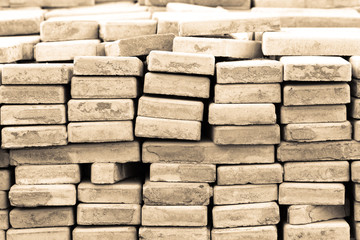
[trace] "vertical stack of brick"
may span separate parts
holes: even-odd
[[[1,149],[0,154],[0,207],[0,238],[1,240],[5,240],[5,231],[9,229],[10,228],[9,221],[9,211],[8,190],[10,189],[12,182],[12,174],[9,168],[9,155],[7,151]]]

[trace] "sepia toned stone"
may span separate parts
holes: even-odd
[[[351,164],[351,178],[352,182],[359,183],[360,183],[360,161],[353,161]]]
[[[147,240],[163,240],[167,239],[178,240],[184,239],[193,240],[210,240],[210,230],[206,227],[140,227],[139,230],[139,235],[140,239]]]
[[[3,191],[9,190],[12,184],[12,174],[10,170],[11,169],[0,169],[0,190]]]
[[[0,29],[0,36],[22,35],[26,35],[39,33],[40,29],[40,24],[44,19],[44,14],[45,12],[40,9],[38,10],[25,9],[21,10],[16,10],[11,9],[7,10],[2,10],[2,17],[0,21],[1,28]]]
[[[239,239],[256,240],[260,239],[265,240],[276,240],[278,239],[277,228],[276,226],[258,226],[256,227],[242,227],[238,228],[218,229],[212,229],[211,233],[212,237],[213,240],[220,240]]]
[[[137,231],[135,227],[88,227],[78,226],[73,230],[72,235],[72,239],[75,240],[90,240],[105,239],[114,240],[118,239],[137,240]]]
[[[351,117],[356,119],[360,119],[360,99],[358,98],[353,98],[355,97],[351,98],[350,111]]]
[[[113,184],[117,182],[127,178],[133,175],[134,173],[134,166],[129,163],[93,163],[91,166],[91,182],[95,184]]]
[[[358,3],[357,0],[351,0],[344,2],[341,0],[334,0],[328,1],[316,2],[309,0],[291,0],[284,2],[280,0],[255,0],[253,4],[257,7],[276,7],[303,8],[339,8],[344,7],[357,6]]]
[[[357,141],[360,141],[360,121],[353,121],[353,139]]]
[[[6,150],[0,149],[0,168],[5,168],[9,166],[10,162],[9,152]]]
[[[359,98],[360,96],[360,80],[358,79],[352,79],[351,84],[350,82],[351,86],[350,84],[351,88],[351,92],[352,96]]]
[[[54,227],[50,228],[41,228],[19,229],[9,229],[6,234],[8,240],[24,240],[31,239],[44,240],[48,239],[59,240],[70,240],[71,238],[71,232],[70,228],[64,227]]]
[[[0,230],[6,230],[10,228],[9,221],[9,210],[0,210]]]
[[[8,198],[8,194],[7,191],[0,191],[0,210],[3,210],[8,208],[9,206]]]

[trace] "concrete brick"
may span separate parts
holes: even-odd
[[[179,240],[183,239],[194,240],[210,240],[210,231],[208,228],[204,227],[140,227],[139,232],[139,236],[141,239],[148,240],[163,240],[168,239]]]
[[[18,185],[16,184],[11,187],[9,194],[9,198],[11,206],[22,207],[27,207],[50,206],[68,206],[76,204],[76,190],[75,185],[66,184],[52,185]]]
[[[351,117],[356,119],[360,119],[360,99],[358,98],[351,97],[353,98],[351,98],[350,111]]]
[[[58,104],[65,103],[66,99],[64,86],[24,86],[26,85],[18,86],[8,86],[2,85],[0,88],[0,98],[1,103],[6,104]]]
[[[73,238],[71,239],[76,240],[91,240],[104,239],[113,240],[120,239],[137,240],[137,229],[134,227],[83,227],[79,226],[74,229],[72,234]]]
[[[26,185],[47,184],[76,184],[80,182],[80,166],[77,164],[69,164],[65,165],[29,165],[17,166],[15,169],[15,178],[16,184]]]
[[[140,216],[141,206],[137,204],[82,204],[84,203],[78,205],[77,210],[77,224],[80,225],[140,225]]]
[[[138,107],[138,111],[137,115],[140,116],[158,118],[172,119],[181,120],[185,120],[202,121],[203,119],[204,104],[200,101],[170,99],[154,97],[142,96],[139,100]]]
[[[68,61],[73,60],[77,56],[97,56],[97,47],[101,42],[98,40],[72,40],[74,41],[50,42],[44,42],[36,44],[35,49],[35,57],[36,61],[40,62],[57,61]]]
[[[16,43],[21,45],[22,50],[19,50],[23,52],[21,54],[22,56],[20,60],[33,60],[34,58],[34,46],[38,43],[40,42],[40,36],[38,35],[26,35],[22,36],[18,36],[4,37],[0,38],[1,39],[7,41],[11,43]],[[18,54],[16,51],[15,54]]]
[[[133,130],[133,125],[131,121],[108,121],[106,122],[89,122],[69,123],[68,128],[69,142],[76,143],[83,143],[90,142],[88,143],[99,142],[105,142],[128,141],[134,141]]]
[[[48,207],[46,208],[15,208],[10,211],[10,223],[13,228],[28,228],[47,227],[70,226],[74,225],[74,211],[72,207]]]
[[[230,205],[234,204],[255,203],[277,201],[278,197],[278,188],[277,184],[262,184],[258,185],[254,184],[247,184],[243,185],[225,186],[220,186],[216,185],[214,188],[214,205]]]
[[[351,164],[351,178],[352,182],[359,183],[360,183],[360,161],[353,161]]]
[[[210,79],[206,77],[201,76],[181,75],[176,74],[152,73],[149,72],[145,74],[144,87],[144,93],[155,94],[180,96],[202,98],[209,98],[210,94]]]
[[[289,162],[285,163],[284,168],[284,181],[293,182],[348,182],[350,177],[350,173],[349,164],[347,161],[323,161],[321,162]]]
[[[174,139],[189,140],[194,140],[199,141],[201,137],[201,122],[196,121],[180,120],[167,119],[144,117],[138,116],[136,119],[135,132],[135,136],[139,137],[152,138]]]
[[[281,88],[280,84],[220,84],[215,84],[215,91],[214,102],[218,104],[230,104],[263,103],[281,103]]]
[[[346,121],[347,122],[333,123],[313,123],[293,124],[289,124],[283,127],[283,137],[285,141],[306,142],[322,141],[339,140],[352,140],[352,126],[350,122]]]
[[[150,166],[150,181],[155,182],[207,182],[212,183],[210,182],[215,182],[216,178],[216,166],[212,164],[189,164],[167,163],[152,163]]]
[[[345,205],[345,188],[343,184],[335,183],[291,183],[288,182],[280,184],[279,189],[279,204],[284,205],[333,205]]]
[[[215,60],[214,56],[207,54],[183,53],[174,52],[158,51],[151,51],[147,59],[148,69],[149,71],[175,73],[197,74],[204,75],[214,75],[215,65]]]
[[[346,83],[324,83],[320,84],[314,84],[310,85],[306,84],[289,84],[283,87],[283,105],[288,106],[308,105],[345,104],[350,103],[350,86]]]
[[[81,182],[78,186],[78,201],[86,203],[113,203],[136,204],[140,204],[142,201],[142,182],[137,179],[129,179],[113,184],[101,185],[93,184],[87,181],[85,182]]]
[[[213,219],[213,228],[227,228],[238,227],[255,226],[272,225],[276,225],[280,220],[280,216],[278,203],[273,202],[267,203],[261,203],[245,204],[222,206],[215,206],[212,211]]]
[[[341,219],[342,220],[333,220],[314,223],[302,225],[292,225],[286,223],[283,227],[284,236],[284,240],[299,239],[299,236],[305,236],[301,239],[307,240],[316,239],[322,240],[329,239],[334,239],[341,240],[350,239],[350,226],[346,221]]]
[[[246,125],[275,124],[276,120],[275,105],[271,104],[217,104],[211,103],[209,106],[209,118],[208,120],[211,125]]]
[[[0,190],[4,191],[9,190],[12,184],[11,178],[12,180],[12,174],[10,169],[0,169]]]
[[[208,220],[208,212],[206,206],[152,206],[144,205],[142,208],[142,226],[161,226],[198,227],[207,226]]]
[[[116,121],[125,120],[132,120],[134,117],[134,104],[133,100],[129,99],[109,99],[83,100],[71,99],[68,103],[68,121],[103,121],[118,120]]]
[[[328,0],[320,2],[316,2],[309,0],[292,0],[284,2],[280,0],[255,0],[254,3],[256,7],[277,7],[298,8],[339,8],[344,7],[357,6],[358,4],[357,0],[352,0],[344,2],[340,0],[330,1]]]
[[[143,76],[143,64],[139,58],[133,57],[121,57],[87,56],[83,57],[79,56],[80,57],[75,57],[74,62],[74,75],[88,75],[125,76]]]
[[[45,7],[49,8],[66,7],[67,7],[90,6],[95,4],[95,0],[77,0],[73,1],[69,0],[63,0],[55,2],[47,0],[33,0],[29,1],[21,0],[9,0],[10,6],[13,7]]]
[[[357,141],[360,141],[360,121],[353,121],[353,139]]]
[[[174,183],[158,182],[154,182],[146,181],[143,187],[143,196],[144,204],[149,205],[193,205],[197,206],[202,205],[209,205],[210,201],[210,197],[212,197],[213,193],[213,189],[206,183]]]
[[[6,234],[8,240],[25,240],[29,239],[46,240],[52,238],[50,239],[57,240],[70,240],[71,238],[71,233],[70,228],[62,227],[55,227],[53,228],[45,228],[23,229],[9,229]]]
[[[134,166],[129,163],[93,163],[91,166],[91,182],[95,184],[113,184],[117,182],[127,178],[133,175],[135,171]]]
[[[354,207],[353,211],[354,221],[360,221],[360,202],[356,201],[354,201]]]
[[[0,63],[9,63],[17,61],[22,59],[23,57],[23,47],[21,43],[17,42],[10,41],[6,39],[5,40],[0,38],[0,52],[1,54]]]
[[[154,20],[121,20],[119,21],[109,21],[101,22],[99,32],[101,40],[102,39],[105,41],[115,41],[121,39],[135,37],[139,36],[155,34],[156,30],[157,22]]]
[[[31,148],[15,150],[11,150],[11,165],[24,165],[28,164],[35,165],[69,164],[103,162],[116,162],[120,163],[133,162],[140,162],[140,149],[139,142],[134,141],[132,142],[104,143],[98,144],[78,144],[59,147],[41,148]]]
[[[244,7],[244,9],[248,9],[250,6],[250,2],[247,0],[233,1],[235,0],[226,1],[228,0],[219,0],[221,1],[215,0],[197,0],[191,1],[187,0],[183,0],[181,1],[177,1],[179,2],[200,5],[215,7],[218,6],[231,6]],[[167,3],[172,2],[169,0],[164,0],[166,1],[160,0],[149,0],[149,4],[156,6],[167,6]]]
[[[185,142],[171,142],[149,141],[145,141],[142,147],[142,161],[145,163],[190,163],[230,164],[261,163],[273,163],[275,158],[274,151],[274,146],[268,145],[254,145],[232,146],[219,146],[210,141],[192,142],[191,143]]]
[[[44,11],[40,10],[22,9],[24,10],[2,10],[2,18],[0,21],[1,28],[0,29],[0,36],[23,35],[39,33],[40,29],[40,24],[44,19]]]
[[[10,162],[9,153],[8,151],[1,149],[0,150],[0,168],[4,168],[8,167]]]
[[[109,99],[116,98],[120,99],[125,98],[136,98],[138,95],[138,88],[137,79],[134,77],[109,77],[105,76],[95,77],[81,77],[77,76],[72,78],[71,83],[71,94],[72,98],[79,98],[83,99],[94,98]]]
[[[360,201],[360,184],[356,183],[354,184],[353,185],[353,193],[355,201]]]
[[[60,125],[51,125],[47,126],[36,126],[14,127],[7,127],[3,128],[1,133],[2,139],[2,148],[14,148],[35,147],[56,146],[63,145],[67,145],[67,135],[66,126]]]
[[[340,57],[313,56],[290,56],[286,57],[282,57],[280,60],[284,66],[284,81],[322,81],[320,82],[337,81],[345,82],[351,81],[351,64],[347,61]]]
[[[37,64],[8,64],[3,66],[2,75],[2,84],[24,84],[28,85],[37,84],[68,84],[72,76],[72,72],[73,64],[43,64],[39,63]]]
[[[321,105],[316,106],[289,106],[291,107],[282,106],[280,110],[281,110],[280,115],[280,120],[282,124],[301,123],[324,123],[339,122],[343,122],[347,120],[347,111],[345,105]]]
[[[349,209],[346,209],[346,207],[341,205],[337,206],[336,205],[332,206],[316,205],[317,206],[311,205],[293,205],[288,207],[287,212],[287,218],[289,224],[306,224],[315,222],[319,222],[333,219],[342,218],[349,216]]]
[[[277,83],[282,82],[283,74],[283,66],[281,62],[273,60],[246,60],[244,61],[240,61],[220,62],[216,64],[217,83],[223,84],[244,83]]]
[[[204,6],[200,6],[192,4],[186,3],[181,3],[181,0],[179,3],[175,2],[168,1],[168,2],[166,5],[166,11],[169,12],[224,12],[226,11],[222,8],[208,7]],[[188,1],[184,1],[182,2],[186,2]]]
[[[173,42],[175,35],[173,34],[153,34],[151,35],[147,35],[139,36],[123,39],[110,43],[105,46],[106,56],[122,56],[127,57],[148,55],[151,51],[155,50],[164,51],[173,51]]]
[[[10,225],[9,224],[9,211],[7,210],[0,210],[0,230],[5,230],[9,229]]]
[[[353,56],[349,58],[349,61],[351,65],[352,69],[352,74],[354,78],[359,79],[360,77],[360,56]]]
[[[40,34],[42,42],[51,42],[62,41],[77,40],[98,39],[98,28],[99,24],[95,21],[76,21],[68,20],[70,21],[52,20],[48,20],[40,23]],[[53,30],[56,29],[56,31]]]
[[[0,210],[7,209],[9,207],[8,198],[8,193],[5,191],[0,191]]]
[[[212,127],[212,138],[215,144],[222,145],[247,145],[270,144],[280,144],[280,127],[276,124],[274,125],[263,125],[241,126],[216,126]]]
[[[66,124],[66,112],[65,105],[3,105],[1,108],[1,125],[36,125],[45,124],[49,125],[54,124]]]
[[[212,237],[213,240],[220,240],[239,239],[258,240],[256,239],[269,240],[276,240],[278,239],[277,228],[276,226],[259,226],[257,227],[242,227],[238,228],[220,229],[212,229],[211,233]]]
[[[350,84],[351,88],[351,92],[352,96],[359,98],[360,96],[360,80],[358,79],[352,79],[351,83]]]

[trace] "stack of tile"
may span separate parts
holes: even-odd
[[[12,174],[10,170],[9,168],[8,170],[9,164],[9,155],[7,151],[1,149],[0,154],[0,238],[1,240],[5,240],[5,231],[10,228],[9,221],[9,215],[8,190],[10,189],[12,182]]]

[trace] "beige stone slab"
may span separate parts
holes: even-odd
[[[50,8],[69,7],[88,6],[96,4],[94,0],[74,0],[76,1],[70,0],[62,0],[54,2],[50,0],[32,0],[28,1],[24,0],[9,0],[10,6],[13,7],[45,7]]]
[[[213,240],[230,240],[239,239],[256,240],[260,239],[265,240],[277,240],[278,238],[277,227],[275,226],[258,226],[256,227],[242,227],[238,228],[220,229],[212,229],[211,233],[212,237]]]
[[[136,77],[117,77],[113,76],[111,77],[105,76],[93,77],[77,76],[72,78],[71,83],[71,94],[72,98],[91,99],[91,98],[110,99],[136,98],[138,95],[138,85]]]
[[[225,2],[223,1],[216,1],[218,2],[212,1],[195,1],[195,2],[191,4],[191,1],[190,1],[182,0],[184,1],[174,2],[169,1],[166,5],[166,11],[169,12],[220,12],[227,12],[224,8],[220,7],[218,8],[215,6],[222,6],[221,4]],[[226,1],[224,5],[239,5],[239,6],[246,3],[246,1]],[[213,7],[202,6],[198,6],[201,5],[213,5]],[[180,3],[182,2],[189,2],[187,3]],[[195,5],[195,4],[199,4],[199,5]],[[204,3],[202,4],[199,3]]]
[[[116,21],[108,21],[100,22],[100,28],[99,30],[100,38],[106,41],[115,41],[121,39],[141,36],[155,34],[156,30],[157,22],[154,20],[120,20]]]
[[[79,40],[98,39],[98,32],[99,24],[95,21],[74,21],[70,20],[66,21],[56,20],[49,20],[41,23],[40,26],[40,31],[41,41],[44,42],[68,41],[71,40]],[[53,30],[56,29],[56,31]]]
[[[162,51],[173,51],[173,42],[175,35],[170,33],[171,34],[159,34],[145,35],[128,38],[118,40],[112,43],[107,44],[105,47],[106,55],[109,56],[122,56],[127,57],[148,55],[151,51],[155,50]]]
[[[9,198],[11,206],[20,207],[28,207],[51,206],[70,206],[76,204],[76,190],[75,185],[66,184],[50,185],[20,185],[16,184],[11,187],[9,194]]]
[[[286,205],[345,205],[345,185],[338,183],[293,183],[288,182],[280,184],[279,189],[279,204]]]
[[[353,188],[352,191],[353,189],[354,200],[356,201],[360,201],[360,184],[356,183],[353,184]]]
[[[274,60],[246,60],[244,61],[240,61],[220,62],[216,64],[217,83],[223,84],[244,83],[277,83],[282,82],[283,74],[283,66],[281,62]]]
[[[9,152],[6,150],[1,149],[0,152],[0,168],[5,168],[9,166],[10,161]]]
[[[80,172],[80,166],[77,164],[70,164],[66,165],[29,165],[17,166],[15,169],[15,178],[16,184],[23,185],[51,184],[76,184],[80,182],[81,175]]]
[[[190,163],[231,164],[268,163],[273,163],[275,158],[274,151],[274,146],[270,145],[255,145],[219,146],[210,141],[192,142],[183,142],[177,141],[173,142],[149,141],[145,141],[142,147],[142,158],[143,162],[150,163]]]
[[[360,161],[353,161],[351,164],[351,178],[352,182],[359,183],[360,183]]]
[[[35,57],[36,61],[40,62],[63,61],[67,61],[74,60],[75,57],[80,56],[97,56],[97,47],[101,42],[98,40],[72,40],[74,41],[50,42],[46,42],[38,43],[35,47]]]
[[[78,226],[73,230],[72,234],[73,240],[90,240],[107,239],[111,240],[120,239],[137,240],[137,229],[134,227],[86,227]]]
[[[134,166],[129,163],[93,163],[91,166],[91,182],[95,184],[113,184],[117,182],[127,178],[133,175],[135,171]]]
[[[120,163],[133,162],[140,162],[140,144],[136,141],[131,142],[106,143],[94,144],[71,144],[66,146],[45,148],[29,148],[25,149],[11,150],[11,165],[24,165],[28,164],[35,165],[69,164],[103,162],[116,162]]]
[[[138,179],[131,178],[119,182],[114,184],[101,185],[93,184],[88,181],[80,183],[77,188],[78,192],[78,201],[86,203],[115,203],[134,204],[138,204],[142,203],[142,182]]]
[[[0,110],[1,114],[1,125],[37,125],[44,124],[48,125],[55,124],[66,124],[66,112],[65,105],[3,105]]]
[[[176,205],[184,206],[193,205],[197,206],[210,204],[210,198],[213,194],[213,189],[206,183],[176,183],[158,182],[154,182],[146,181],[143,187],[143,196],[144,204],[147,205],[173,206]]]
[[[281,88],[280,84],[273,84],[216,84],[215,89],[214,102],[218,104],[236,104],[259,103],[281,103]]]
[[[283,227],[284,236],[284,240],[298,239],[298,236],[304,236],[303,239],[306,240],[318,239],[321,240],[330,239],[345,240],[350,239],[350,226],[345,220],[341,219],[342,220],[333,220],[320,222],[302,225],[292,225],[286,223]]]
[[[5,240],[6,234],[7,233],[3,230],[0,230],[0,238],[1,240]],[[0,2],[0,4],[1,4],[1,3]]]
[[[10,225],[9,224],[9,210],[0,210],[0,230],[5,230],[9,229]]]
[[[1,55],[0,59],[0,63],[8,63],[15,62],[22,59],[23,57],[23,47],[21,43],[11,41],[7,40],[0,39],[0,51]]]
[[[321,162],[289,162],[285,163],[284,168],[284,181],[293,182],[348,182],[350,177],[350,169],[348,161],[323,161]]]
[[[134,117],[134,103],[132,99],[108,99],[82,100],[72,99],[67,103],[68,120],[72,122],[75,121],[109,121],[113,120],[117,121],[126,120],[132,120]]]
[[[133,125],[132,121],[108,121],[104,122],[98,121],[100,122],[79,122],[77,123],[73,122],[68,124],[68,141],[74,143],[83,143],[108,142],[129,141],[134,141],[133,130]]]
[[[70,240],[71,238],[71,232],[70,228],[64,227],[55,227],[51,228],[45,228],[23,229],[9,229],[6,234],[8,240],[26,240],[30,238],[40,240],[45,240],[50,238],[54,240]]]
[[[244,7],[244,9],[249,9],[250,7],[250,1],[246,0],[235,1],[235,0],[210,0],[196,0],[192,1],[188,0],[182,0],[176,2],[187,3],[188,3],[213,7],[220,6],[224,6],[230,7],[228,6]],[[171,1],[167,0],[163,1],[164,0],[149,0],[148,3],[152,5],[159,6],[165,6]]]
[[[3,66],[2,75],[2,84],[6,85],[7,84],[21,84],[29,85],[36,84],[68,84],[72,76],[72,72],[73,64],[43,64],[39,63],[37,64],[8,64]]]
[[[83,57],[79,56],[74,59],[74,75],[100,75],[105,76],[103,75],[110,76],[143,76],[143,64],[141,60],[135,57],[125,57],[91,56],[85,56]]]
[[[225,228],[242,227],[253,226],[276,225],[280,220],[280,216],[278,203],[273,202],[267,203],[261,203],[245,204],[222,206],[215,206],[212,211],[213,217],[213,228]]]
[[[0,190],[4,191],[9,190],[12,184],[12,173],[10,169],[0,169]]]
[[[356,121],[358,120],[352,122],[353,124],[353,139],[357,141],[360,141],[360,121]]]
[[[152,163],[150,166],[150,181],[155,182],[207,182],[212,183],[210,182],[215,182],[216,178],[216,166],[212,164],[193,164],[179,163],[181,164],[175,163]]]
[[[284,86],[283,91],[283,102],[284,106],[312,105],[323,105],[345,104],[350,103],[350,86],[346,83],[323,83],[321,84],[311,84],[313,85],[305,84],[288,84]]]
[[[25,36],[20,36],[4,37],[0,39],[8,39],[5,41],[9,41],[13,43],[17,42],[18,43],[22,46],[22,58],[19,60],[34,60],[34,46],[38,43],[40,42],[40,35],[23,35]]]
[[[287,56],[280,59],[284,66],[284,81],[322,81],[320,82],[337,81],[345,82],[351,81],[351,64],[347,61],[340,57],[313,56]]]
[[[332,206],[320,205],[293,205],[288,207],[287,212],[287,218],[289,224],[306,224],[315,222],[319,222],[333,219],[344,218],[349,216],[349,212],[347,208],[341,205],[337,206],[336,205]]]
[[[66,226],[70,226],[74,225],[74,211],[72,207],[47,207],[45,208],[15,208],[10,211],[10,223],[13,228],[34,228]]]
[[[221,104],[211,103],[209,106],[209,116],[208,120],[209,124],[214,125],[252,125],[271,124],[275,124],[276,120],[275,105],[273,104]]]
[[[353,77],[358,79],[359,77],[360,79],[360,56],[353,56],[349,58],[349,61],[351,65],[352,69],[352,73]]]
[[[354,207],[353,211],[354,221],[360,221],[360,202],[356,201],[354,201]]]
[[[8,86],[2,85],[0,88],[0,102],[4,104],[58,104],[65,103],[66,99],[64,86],[57,85],[51,86],[31,86],[27,85],[17,86]]]
[[[233,126],[216,126],[212,127],[212,138],[214,143],[218,145],[241,145],[276,144],[280,144],[280,127],[276,124],[272,125],[267,125]]]
[[[149,71],[161,72],[176,73],[194,74],[207,75],[214,75],[215,65],[215,60],[214,56],[208,54],[186,53],[171,52],[161,51],[151,51],[148,57],[147,62]]]
[[[285,141],[306,142],[326,141],[341,140],[352,140],[352,126],[350,122],[346,121],[347,122],[331,123],[311,123],[293,124],[289,124],[283,127],[283,137]]]
[[[210,94],[210,79],[206,77],[201,76],[183,75],[175,74],[155,73],[149,72],[145,74],[144,87],[144,93],[155,94],[180,96],[202,98],[209,98]]]
[[[0,191],[0,210],[7,209],[9,206],[8,199],[8,195],[7,191]]]
[[[137,115],[146,117],[161,118],[170,119],[183,120],[202,121],[203,119],[204,104],[200,101],[184,100],[163,98],[143,96],[139,99],[138,106],[138,111]]]
[[[235,204],[256,203],[277,201],[278,197],[278,188],[277,184],[247,184],[243,185],[225,186],[220,186],[216,185],[214,188],[214,205],[230,205]]]
[[[282,106],[280,110],[280,120],[282,124],[290,124],[311,123],[321,123],[342,122],[347,121],[347,110],[345,105],[316,105],[312,106]]]
[[[140,225],[140,216],[141,206],[137,204],[88,204],[80,203],[77,208],[77,224],[80,225]]]
[[[35,126],[13,127],[7,127],[3,128],[1,133],[2,139],[2,148],[14,148],[35,147],[58,146],[67,144],[67,135],[66,126],[62,125],[49,125],[47,126]]]
[[[351,117],[355,119],[360,119],[360,99],[358,98],[351,97],[353,98],[351,98],[350,111]]]
[[[185,140],[193,140],[200,141],[201,135],[201,122],[196,121],[180,120],[167,119],[144,117],[138,116],[136,119],[135,132],[135,136],[139,137],[150,138],[174,139]]]
[[[210,230],[206,227],[140,227],[139,230],[139,236],[141,239],[148,240],[163,240],[168,239],[179,240],[183,239],[194,240],[210,240]]]
[[[256,7],[274,7],[301,8],[334,8],[349,7],[353,7],[358,5],[358,1],[356,0],[351,0],[344,2],[340,0],[331,1],[327,0],[319,2],[315,2],[310,0],[291,0],[284,2],[280,0],[255,0],[254,3]]]
[[[22,10],[3,10],[1,15],[2,15],[0,22],[1,27],[0,28],[0,36],[23,35],[39,33],[40,29],[40,23],[43,21],[45,12],[39,9],[39,10],[24,9]]]
[[[351,88],[351,92],[352,96],[359,98],[360,96],[360,80],[358,79],[352,79],[351,83],[350,84]]]
[[[207,206],[152,206],[144,205],[142,208],[142,226],[174,226],[183,227],[198,227],[207,226],[208,220]]]

